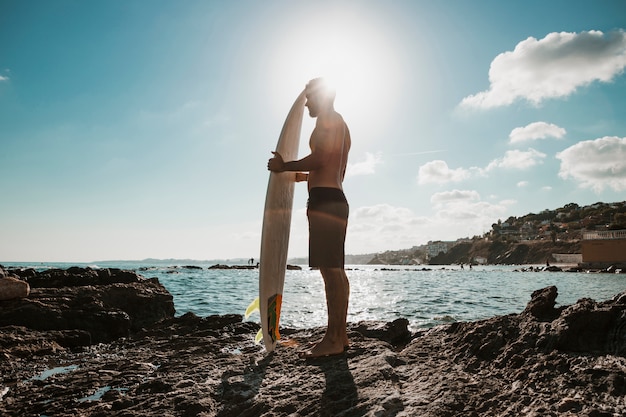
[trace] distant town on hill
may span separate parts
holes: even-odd
[[[388,251],[374,254],[356,255],[346,255],[346,264],[381,264],[390,265],[413,264],[448,264],[471,263],[504,264],[528,264],[560,261],[552,256],[556,253],[564,255],[580,253],[580,243],[583,231],[612,230],[626,229],[626,201],[612,203],[600,202],[586,206],[570,203],[560,208],[553,210],[546,209],[537,214],[530,213],[520,217],[511,216],[505,220],[498,220],[485,235],[458,239],[454,241],[434,241],[408,249]],[[568,262],[565,255],[564,262]]]

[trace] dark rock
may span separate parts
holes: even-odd
[[[258,269],[258,265],[232,265],[216,264],[211,266],[207,269],[232,269],[249,270]],[[286,265],[286,269],[289,270],[302,270],[302,267],[301,267],[297,265]]]
[[[555,266],[548,266],[543,269],[543,270],[549,272],[561,272],[563,271],[562,268]]]
[[[9,271],[5,271],[4,267],[0,265],[0,302],[2,301],[25,298],[30,294],[30,287],[28,283],[19,276],[14,274]]]
[[[547,320],[548,321],[558,316],[559,311],[554,308],[558,292],[556,286],[552,286],[543,289],[534,291],[531,295],[531,300],[522,314],[528,314],[539,320],[543,321]]]
[[[579,399],[571,398],[563,398],[557,405],[557,411],[561,413],[568,412],[574,412],[576,413],[582,410],[583,405]]]
[[[58,269],[50,269],[38,272],[33,269],[12,269],[11,272],[26,280],[32,288],[57,288],[66,287],[106,285],[121,283],[126,283],[139,282],[142,278],[134,272],[115,268],[97,269],[77,267],[71,267],[66,270]]]
[[[246,270],[257,269],[257,266],[247,265],[232,265],[232,266],[221,264],[216,264],[211,266],[207,269],[244,269]]]
[[[131,333],[152,325],[159,321],[173,316],[175,311],[172,297],[156,278],[145,279],[132,272],[113,269],[100,273],[90,269],[73,267],[66,270],[49,270],[28,278],[32,283],[32,291],[27,299],[0,301],[0,326],[22,326],[30,329],[44,331],[82,330],[88,332],[92,343],[109,342],[120,337],[126,337]],[[98,285],[85,285],[98,282]],[[84,343],[84,337],[80,343]]]
[[[561,350],[580,352],[597,352],[621,355],[626,355],[626,310],[623,304],[611,303],[598,303],[590,299],[583,299],[564,309],[560,317],[553,322],[552,326],[555,333],[556,347]]]
[[[396,346],[408,343],[411,339],[412,336],[408,329],[408,319],[400,318],[388,323],[372,322],[359,322],[357,326],[354,330],[366,337],[371,338],[375,338],[389,343]]]

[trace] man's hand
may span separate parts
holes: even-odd
[[[284,171],[284,161],[281,155],[277,152],[271,152],[274,154],[274,157],[270,159],[269,160],[267,165],[269,171],[280,172]]]

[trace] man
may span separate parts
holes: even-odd
[[[303,353],[303,357],[318,357],[338,354],[343,352],[349,344],[346,327],[349,292],[349,282],[344,269],[344,247],[348,216],[348,204],[342,188],[351,142],[349,130],[341,115],[334,110],[335,93],[325,83],[323,79],[317,77],[308,83],[305,91],[306,103],[310,116],[317,119],[309,144],[311,150],[310,154],[299,160],[285,162],[279,153],[273,152],[275,156],[268,161],[268,169],[275,172],[296,171],[295,181],[307,181],[309,194],[307,209],[307,215],[309,222],[309,266],[318,267],[324,280],[328,314],[328,325],[324,337],[309,350]]]

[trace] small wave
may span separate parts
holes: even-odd
[[[449,315],[445,315],[443,316],[439,316],[433,317],[433,320],[446,323],[456,322],[457,320],[453,317]]]

